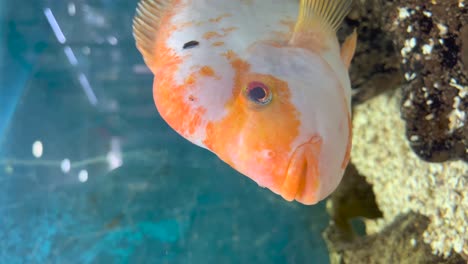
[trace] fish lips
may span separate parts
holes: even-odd
[[[322,145],[322,139],[318,136],[313,136],[311,139],[297,147],[290,158],[283,184],[280,191],[281,195],[285,200],[290,201],[297,200],[297,201],[307,205],[311,205],[317,203],[319,199],[318,193],[320,184],[319,157]]]

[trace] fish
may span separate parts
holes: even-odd
[[[296,201],[305,205],[313,205],[329,196],[337,187],[349,162],[352,143],[351,104],[351,86],[348,72],[357,44],[357,34],[355,30],[340,46],[337,36],[338,29],[351,8],[352,0],[140,0],[133,21],[133,34],[137,47],[145,63],[154,75],[153,88],[153,97],[158,112],[168,125],[180,135],[194,144],[211,151],[235,170],[256,182],[260,187],[267,188],[289,202]]]

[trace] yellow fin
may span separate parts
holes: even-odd
[[[172,2],[172,0],[141,0],[138,4],[136,10],[136,14],[133,20],[133,34],[136,41],[136,46],[143,56],[143,58],[147,64],[151,64],[154,57],[153,51],[156,38],[159,30],[160,22],[163,16],[165,11]]]
[[[349,11],[353,0],[300,0],[299,14],[295,29],[296,32],[301,31],[303,32],[315,26],[320,25],[327,27],[334,32],[336,32],[341,23]]]
[[[350,65],[356,49],[357,41],[357,33],[355,28],[353,32],[353,33],[347,37],[343,44],[342,43],[341,52],[341,58],[346,67],[349,68]]]

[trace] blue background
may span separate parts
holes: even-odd
[[[173,132],[158,115],[152,100],[152,78],[135,47],[131,32],[131,22],[137,1],[111,0],[75,1],[2,1],[0,6],[0,263],[328,263],[328,255],[321,233],[329,221],[323,203],[316,206],[304,206],[297,203],[289,203],[236,172],[211,153],[193,145]],[[63,44],[58,41],[44,12],[48,7],[66,38]],[[121,167],[109,168],[108,152],[121,155]],[[34,141],[42,141],[44,152],[40,158],[34,158],[31,149]],[[88,97],[79,76],[85,76],[95,97]],[[65,158],[71,161],[71,171],[62,171],[60,165]],[[87,171],[88,179],[82,183],[77,176],[82,169]],[[64,50],[73,51],[77,64],[71,63]]]

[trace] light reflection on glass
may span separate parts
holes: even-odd
[[[32,146],[32,153],[34,156],[34,157],[38,158],[42,157],[43,153],[43,145],[41,141],[35,141]]]
[[[82,48],[82,51],[84,55],[89,55],[91,53],[91,49],[87,46],[86,46]]]
[[[121,148],[120,139],[116,137],[112,137],[111,140],[111,148],[107,155],[107,159],[110,171],[111,170],[116,169],[122,165],[122,155]]]
[[[92,105],[96,105],[97,103],[97,99],[91,86],[86,76],[82,73],[80,73],[78,77],[80,83],[87,97]]]
[[[62,44],[66,43],[66,39],[61,29],[50,8],[45,8],[44,13],[58,41]],[[78,76],[79,83],[80,83],[88,99],[92,105],[97,105],[97,99],[87,78],[82,72]],[[75,66],[78,64],[78,61],[70,46],[63,47],[68,60],[71,64]],[[70,9],[72,9],[72,14],[76,11],[73,2],[68,7],[70,13]],[[117,41],[117,39],[114,40]]]
[[[64,53],[65,53],[68,60],[70,64],[75,66],[76,65],[78,64],[78,61],[73,51],[70,46],[65,46],[64,49]]]
[[[74,16],[76,13],[76,8],[75,4],[71,2],[71,3],[68,4],[68,12],[70,16]]]
[[[71,163],[69,159],[64,159],[61,163],[60,167],[61,167],[62,172],[67,173],[70,171],[71,167]]]
[[[55,18],[50,8],[45,8],[44,11],[44,13],[55,35],[58,41],[62,44],[66,43],[66,39]]]
[[[83,5],[82,10],[84,17],[85,23],[91,25],[95,27],[99,27],[101,28],[106,26],[107,25],[106,20],[106,18],[96,9],[88,5]]]
[[[78,175],[78,178],[80,182],[86,182],[88,179],[88,174],[87,170],[81,170]]]
[[[4,169],[5,169],[5,173],[10,175],[11,174],[12,174],[14,170],[12,166],[10,165],[6,165]]]
[[[109,36],[107,40],[108,40],[108,42],[112,45],[116,45],[118,42],[117,38],[113,36]]]

